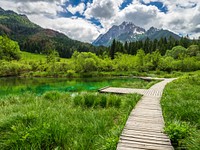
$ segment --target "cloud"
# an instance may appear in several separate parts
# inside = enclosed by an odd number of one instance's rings
[[[100,29],[98,28],[93,24],[86,20],[79,18],[63,18],[65,17],[59,18],[47,18],[43,16],[38,17],[37,15],[33,15],[29,18],[32,20],[36,23],[40,25],[44,28],[48,28],[56,30],[61,32],[65,34],[71,38],[74,39],[85,42],[91,42],[95,40],[99,34],[100,33]]]
[[[16,3],[20,2],[24,2],[22,3],[27,2],[44,2],[53,3],[57,2],[62,4],[68,1],[69,0],[8,0],[6,1],[18,2]]]
[[[51,3],[39,1],[35,2],[33,2],[29,3],[31,2],[19,3],[17,5],[17,9],[19,13],[22,13],[27,15],[42,14],[50,17],[53,16],[55,17],[59,11],[63,11],[63,8],[61,6],[54,4],[56,3]]]
[[[81,14],[83,14],[85,8],[85,4],[84,3],[80,3],[80,4],[74,7],[71,5],[70,4],[67,8],[67,10],[73,14],[73,15],[77,13],[78,12]]]
[[[87,18],[91,18],[94,17],[92,18],[103,19],[107,19],[111,18],[116,15],[116,14],[119,10],[119,6],[122,4],[123,0],[94,0],[92,4],[89,3],[87,7],[88,7],[86,11],[85,10],[85,15]]]
[[[158,20],[159,15],[158,14],[160,13],[157,7],[153,6],[148,6],[140,4],[142,3],[137,3],[135,2],[125,8],[121,11],[119,13],[116,17],[115,20],[120,23],[124,20],[135,23],[137,25],[143,27],[148,28],[152,26],[156,20]]]

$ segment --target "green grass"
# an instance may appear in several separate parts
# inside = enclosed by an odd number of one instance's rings
[[[22,150],[31,149],[35,150],[46,149],[99,149],[115,149],[121,132],[130,112],[140,98],[140,96],[135,94],[133,95],[110,95],[94,93],[83,93],[71,96],[68,94],[54,91],[52,92],[47,92],[40,96],[30,93],[26,93],[19,96],[8,96],[0,99],[0,150],[14,150],[18,149]]]
[[[27,61],[28,62],[32,61],[39,62],[46,62],[46,55],[42,54],[36,54],[23,51],[21,51],[21,60],[20,61],[22,62]],[[60,57],[60,62],[70,61],[68,60],[70,59],[61,58]]]
[[[41,54],[35,54],[27,52],[21,52],[21,60],[19,61],[45,61],[46,60],[46,56]]]
[[[178,149],[182,149],[199,150],[200,148],[200,72],[196,72],[196,73],[191,74],[183,77],[169,84],[164,91],[164,94],[161,102],[163,110],[164,118],[166,123],[166,127],[165,130],[167,134],[169,134],[170,137],[174,146]]]

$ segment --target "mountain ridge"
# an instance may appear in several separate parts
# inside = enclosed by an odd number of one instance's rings
[[[180,37],[174,33],[168,30],[159,29],[152,27],[146,31],[144,28],[137,26],[133,23],[131,22],[127,22],[123,21],[119,26],[115,25],[112,26],[105,34],[101,34],[92,44],[96,46],[107,46],[111,45],[112,41],[115,39],[118,41],[125,43],[125,42],[129,42],[142,41],[148,38],[151,40],[163,38],[168,38],[171,36],[176,39],[180,39],[182,37]]]
[[[71,57],[74,51],[76,51],[83,52],[81,51],[90,52],[96,52],[97,48],[91,44],[82,42],[75,40],[70,39],[69,37],[64,34],[54,30],[50,29],[45,29],[34,23],[30,21],[26,15],[18,14],[16,12],[9,10],[5,10],[0,7],[0,35],[5,35],[12,39],[18,42],[21,50],[34,53],[44,53],[48,50],[52,49],[56,49],[61,57],[65,57],[67,58]]]

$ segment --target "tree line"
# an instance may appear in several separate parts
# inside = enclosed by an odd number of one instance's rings
[[[145,73],[152,71],[160,72],[161,71],[170,73],[174,71],[193,71],[200,70],[200,48],[198,42],[194,44],[190,41],[187,48],[180,45],[175,46],[170,49],[166,51],[164,55],[158,49],[149,53],[142,49],[137,50],[135,55],[129,54],[125,51],[125,52],[118,51],[114,51],[114,57],[111,57],[109,51],[105,51],[101,54],[98,55],[94,53],[90,52],[81,52],[75,51],[70,59],[61,59],[58,52],[55,50],[49,49],[45,55],[44,59],[39,60],[39,59],[33,60],[35,59],[24,60],[21,55],[22,53],[17,42],[13,41],[6,37],[0,37],[0,76],[43,76],[41,77],[51,76],[74,77],[84,75],[91,75],[114,74],[118,74],[122,72],[130,73],[130,74],[142,72]],[[119,44],[121,49],[124,49],[126,44],[120,43],[114,40],[112,46],[109,48],[112,49],[119,50]],[[132,42],[127,45],[133,44]]]
[[[115,55],[115,53],[119,52],[125,54],[127,54],[136,55],[136,54],[139,49],[143,49],[145,53],[146,54],[154,52],[154,51],[158,50],[163,57],[166,54],[167,50],[171,50],[174,47],[179,45],[183,47],[187,48],[191,45],[198,45],[200,48],[200,39],[198,40],[194,40],[196,39],[191,40],[187,37],[183,37],[179,40],[174,39],[171,35],[168,39],[166,38],[160,38],[159,40],[155,39],[156,40],[150,40],[148,37],[146,40],[142,41],[129,42],[125,42],[124,44],[114,39],[109,49],[109,55],[111,59],[114,59]]]

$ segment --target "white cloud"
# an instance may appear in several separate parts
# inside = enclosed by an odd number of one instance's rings
[[[87,9],[85,12],[85,16],[88,18],[92,18],[93,17],[99,19],[107,19],[111,18],[117,14],[119,10],[119,6],[122,4],[123,0],[94,0],[92,4],[88,4]]]
[[[61,17],[63,18],[57,18],[53,19],[51,18],[47,18],[43,16],[38,17],[37,15],[33,15],[29,18],[32,20],[43,27],[44,28],[48,28],[56,30],[61,32],[65,34],[71,38],[74,39],[85,42],[91,42],[96,39],[100,32],[100,29],[98,28],[93,24],[83,19],[78,18],[72,19],[74,18],[67,18]]]
[[[37,15],[41,14],[46,15],[51,17],[51,16],[55,17],[59,11],[63,11],[63,8],[61,6],[54,4],[56,3],[52,3],[37,1],[39,2],[19,3],[17,5],[17,9],[19,13],[34,15],[32,14],[39,14]]]
[[[137,25],[146,28],[148,28],[156,24],[154,23],[158,18],[160,13],[156,6],[146,6],[139,3],[132,3],[132,4],[128,6],[124,9],[118,13],[117,17],[115,18],[116,22],[122,23],[121,22],[124,20],[135,23]],[[158,24],[156,22],[157,26]]]
[[[71,5],[70,4],[67,8],[67,10],[73,14],[73,15],[77,13],[78,12],[81,14],[83,14],[85,8],[85,4],[84,3],[80,3],[80,4],[74,7]]]

